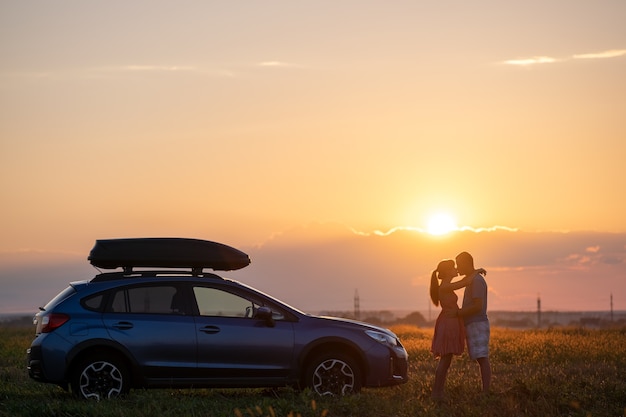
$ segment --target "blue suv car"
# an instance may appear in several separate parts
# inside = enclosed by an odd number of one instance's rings
[[[35,380],[59,385],[81,398],[104,399],[126,394],[131,388],[198,387],[309,387],[319,395],[344,395],[358,392],[363,387],[377,387],[397,385],[407,382],[407,353],[396,335],[386,329],[355,321],[306,314],[244,284],[218,276],[203,269],[230,270],[246,267],[250,261],[247,255],[231,247],[210,241],[172,238],[97,240],[88,259],[97,268],[123,269],[99,274],[89,281],[73,282],[42,308],[35,317],[36,335],[27,353],[29,376]]]

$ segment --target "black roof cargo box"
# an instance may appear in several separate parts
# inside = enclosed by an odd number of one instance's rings
[[[189,268],[196,269],[209,268],[215,270],[226,271],[240,269],[250,264],[250,259],[248,255],[232,247],[219,243],[205,240],[182,238],[126,238],[124,239],[113,239],[97,240],[89,255],[88,259],[93,266],[106,269],[122,268],[131,270],[136,267]]]

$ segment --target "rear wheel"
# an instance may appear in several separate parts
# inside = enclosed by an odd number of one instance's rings
[[[88,357],[79,361],[72,374],[71,379],[71,385],[72,393],[80,398],[100,400],[108,398],[114,398],[127,393],[130,387],[130,378],[129,373],[123,361],[116,356],[111,354],[97,354],[92,357]]]
[[[312,361],[307,369],[305,376],[305,385],[310,388],[318,395],[323,395],[340,396],[354,394],[360,392],[361,386],[361,371],[356,362],[345,354],[331,354],[319,355]]]

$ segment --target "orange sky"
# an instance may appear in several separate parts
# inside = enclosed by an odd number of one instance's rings
[[[0,221],[0,251],[7,258],[21,250],[85,254],[97,238],[136,236],[189,236],[249,246],[310,222],[339,222],[363,233],[400,227],[426,228],[429,217],[442,210],[453,215],[458,225],[476,228],[498,226],[530,231],[564,230],[626,233],[625,173],[626,131],[623,114],[626,103],[626,3],[620,1],[478,2],[346,1],[206,2],[202,1],[42,2],[0,0]]]

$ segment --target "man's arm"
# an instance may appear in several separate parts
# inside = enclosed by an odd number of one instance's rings
[[[483,268],[480,268],[471,273],[465,276],[460,280],[451,282],[448,284],[440,283],[440,290],[452,290],[452,291],[460,289],[467,286],[471,285],[472,282],[477,273],[485,275],[487,271]]]
[[[440,284],[440,290],[447,291],[453,291],[467,286],[471,284],[473,280],[475,274],[471,274],[466,276],[462,279],[458,281],[447,283],[449,284],[443,283]]]

